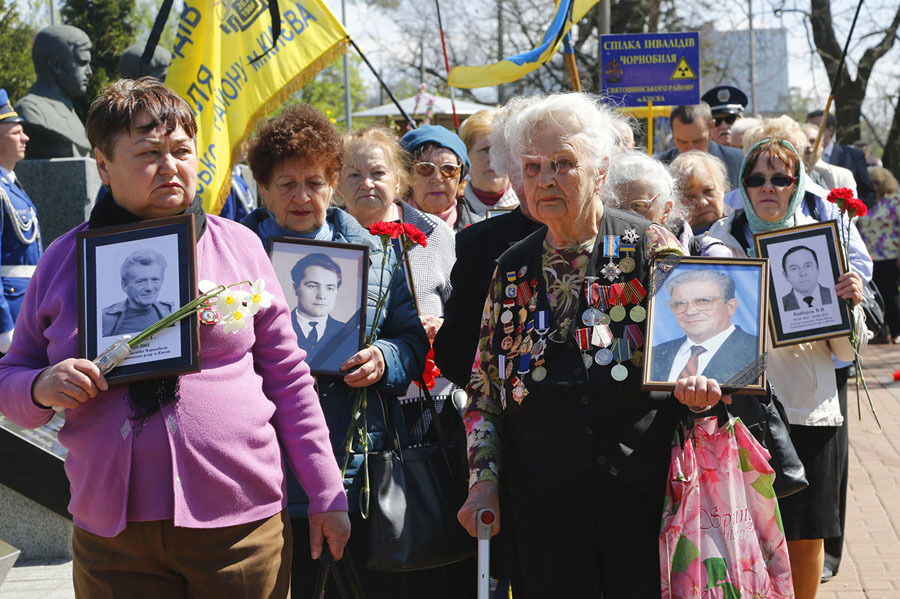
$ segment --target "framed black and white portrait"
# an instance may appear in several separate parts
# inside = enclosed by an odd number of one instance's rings
[[[307,362],[313,374],[345,375],[340,369],[341,364],[361,349],[364,343],[369,259],[367,245],[328,242],[285,237],[271,238],[269,252],[273,266],[291,311],[291,321],[300,347],[307,352]]]
[[[642,385],[644,389],[672,390],[679,379],[694,375],[702,375],[717,381],[724,392],[765,393],[765,321],[768,280],[768,265],[766,260],[757,258],[731,258],[683,257],[676,264],[668,259],[655,261],[648,311],[645,359]]]
[[[195,232],[192,214],[169,217],[129,225],[82,231],[77,234],[78,272],[79,346],[81,356],[93,360],[123,335],[133,337],[197,297]],[[178,322],[142,342],[124,361],[106,376],[111,383],[122,383],[199,370],[198,320],[196,314]]]
[[[754,235],[758,256],[770,259],[771,277],[769,311],[774,347],[846,335],[851,329],[849,308],[835,293],[836,282],[844,272],[844,261],[836,223],[830,221]]]

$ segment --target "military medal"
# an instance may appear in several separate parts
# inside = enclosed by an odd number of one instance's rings
[[[542,366],[536,366],[531,373],[532,380],[536,382],[542,382],[546,378],[547,374],[547,370]]]
[[[512,346],[513,341],[511,336],[508,335],[502,339],[501,343],[501,347],[504,351],[508,351]]]
[[[632,228],[627,228],[625,232],[622,236],[622,239],[627,243],[632,244],[636,244],[640,238],[638,233],[637,233],[636,229]]]
[[[642,306],[639,305],[632,307],[629,313],[630,318],[634,322],[642,322],[646,317],[646,310]]]
[[[583,360],[586,370],[593,364],[593,357],[586,352],[591,348],[591,328],[586,327],[584,328],[580,328],[575,331],[575,335],[576,341],[583,354]]]
[[[624,319],[626,315],[626,311],[624,306],[617,304],[610,309],[609,315],[612,321],[616,322],[620,322]]]
[[[504,325],[509,323],[512,321],[513,315],[511,311],[510,310],[506,310],[500,314],[500,322],[504,324]]]
[[[632,357],[631,346],[627,339],[623,338],[617,338],[614,342],[611,351],[613,357],[617,363],[610,371],[612,378],[617,381],[624,381],[628,376],[627,367],[622,364],[623,361],[628,360]]]
[[[621,253],[625,253],[626,255],[620,259],[619,266],[622,272],[627,273],[631,273],[635,267],[635,260],[629,255],[636,251],[636,245],[633,243],[629,243],[621,243],[619,248]]]
[[[639,350],[638,351],[634,351],[630,360],[633,365],[640,368],[643,364],[643,352]]]
[[[627,367],[621,364],[618,364],[612,368],[610,372],[613,379],[620,382],[625,380],[628,375]]]
[[[204,304],[199,311],[199,318],[202,323],[208,325],[214,325],[218,323],[220,319],[219,314],[215,308],[208,304]]]
[[[527,266],[522,266],[518,271],[518,277],[522,278],[526,275],[527,271]]]
[[[521,381],[522,380],[517,380],[512,392],[513,394],[513,399],[520,405],[525,397],[529,392]]]
[[[613,355],[611,350],[603,348],[598,350],[595,355],[594,360],[598,365],[605,366],[611,363],[613,358]]]
[[[601,273],[605,278],[611,282],[615,280],[621,273],[620,268],[611,260],[601,269]]]

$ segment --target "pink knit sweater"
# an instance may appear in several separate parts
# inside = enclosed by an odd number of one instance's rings
[[[207,229],[197,245],[198,277],[222,284],[262,278],[275,297],[272,306],[257,313],[252,327],[233,335],[221,327],[200,325],[201,372],[181,376],[180,401],[152,416],[160,421],[144,427],[139,444],[171,459],[170,479],[141,482],[153,488],[131,490],[171,505],[176,527],[215,528],[247,523],[277,514],[286,504],[281,448],[310,498],[310,513],[348,509],[340,474],[328,440],[328,432],[303,352],[298,348],[285,300],[270,262],[253,233],[247,227],[209,215]],[[47,422],[54,412],[36,406],[31,399],[32,382],[45,367],[78,354],[75,232],[87,227],[83,225],[55,240],[45,253],[27,290],[12,346],[0,363],[0,411],[21,427],[37,427]],[[124,386],[116,386],[68,412],[58,439],[68,450],[65,466],[73,494],[69,508],[77,526],[100,536],[114,536],[126,527],[131,470],[136,443]]]

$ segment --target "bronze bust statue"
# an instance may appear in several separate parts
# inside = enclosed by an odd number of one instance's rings
[[[142,74],[140,67],[140,61],[145,48],[145,43],[137,43],[127,48],[120,57],[118,68],[121,77],[131,79],[137,79],[143,76],[151,76],[164,83],[172,58],[171,52],[161,46],[157,45],[149,63]]]
[[[26,159],[89,156],[90,148],[83,124],[73,109],[72,99],[85,94],[89,78],[92,73],[90,65],[92,43],[85,32],[73,26],[59,25],[42,28],[34,39],[32,55],[37,81],[15,106],[17,112],[25,119],[24,128],[30,139],[26,152]]]

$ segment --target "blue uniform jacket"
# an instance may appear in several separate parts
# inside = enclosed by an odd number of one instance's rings
[[[378,297],[385,292],[389,294],[385,312],[377,326],[377,339],[374,344],[383,352],[386,367],[383,378],[368,390],[367,424],[370,441],[369,451],[383,451],[391,446],[378,396],[384,397],[391,408],[401,436],[401,443],[405,441],[404,421],[396,397],[404,395],[412,380],[422,374],[429,344],[401,269],[387,290],[381,287],[381,268],[383,249],[379,239],[371,235],[348,213],[338,208],[332,207],[327,210],[326,219],[334,231],[333,241],[369,245],[368,295],[366,315],[367,333],[374,327],[375,307]],[[343,382],[342,377],[317,376],[320,400],[329,429],[332,446],[339,464],[343,462],[344,450],[342,445],[349,425],[353,403],[350,394],[354,391]],[[363,479],[357,475],[364,459],[357,445],[346,472],[344,481],[351,512],[359,512],[358,494]],[[307,516],[308,499],[294,476],[288,468],[288,501],[291,518]],[[266,208],[262,207],[250,214],[242,223],[259,234],[259,223],[268,216]],[[391,271],[397,259],[390,247],[385,266],[384,287],[388,286]]]
[[[37,220],[35,218],[33,226],[22,233],[27,238],[31,238],[34,232],[34,227],[38,228],[38,234],[32,243],[24,244],[16,233],[7,204],[4,200],[0,205],[2,216],[0,223],[0,265],[5,266],[36,265],[42,253],[42,247]],[[29,278],[5,277],[0,273],[3,291],[0,297],[0,333],[13,329]],[[12,181],[9,171],[0,166],[0,186],[8,198],[16,219],[24,219],[26,222],[36,214],[34,205],[24,190]]]

